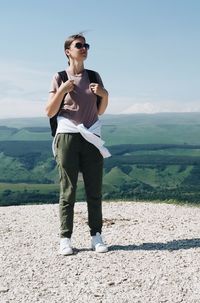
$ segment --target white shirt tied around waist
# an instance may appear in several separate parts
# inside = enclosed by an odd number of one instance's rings
[[[97,137],[101,135],[101,124],[100,120],[97,120],[91,127],[87,129],[83,124],[76,125],[68,119],[60,116],[61,117],[57,117],[57,121],[58,125],[55,137],[54,138],[52,146],[54,157],[55,155],[54,143],[55,141],[56,135],[59,133],[80,133],[87,141],[91,143],[98,148],[103,157],[103,158],[107,158],[111,156],[111,155],[107,148],[103,146],[105,142],[99,137]]]

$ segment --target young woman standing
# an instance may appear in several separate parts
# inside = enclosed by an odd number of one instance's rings
[[[102,226],[102,184],[103,158],[111,156],[108,151],[103,145],[103,142],[100,137],[100,123],[98,116],[104,113],[108,104],[108,92],[104,87],[101,79],[98,73],[96,73],[97,83],[90,83],[88,72],[84,67],[84,60],[87,58],[89,47],[83,34],[71,35],[65,42],[64,48],[68,61],[69,66],[66,70],[68,81],[62,82],[58,73],[54,75],[51,85],[49,97],[46,109],[46,113],[50,118],[58,113],[57,120],[58,124],[54,142],[54,147],[55,157],[58,167],[60,179],[60,193],[59,204],[60,226],[60,253],[65,255],[73,254],[71,239],[73,228],[74,209],[76,190],[79,170],[82,172],[85,188],[88,211],[88,222],[90,230],[92,248],[98,252],[107,252],[108,248],[104,243],[101,236]],[[97,106],[97,96],[101,98]]]

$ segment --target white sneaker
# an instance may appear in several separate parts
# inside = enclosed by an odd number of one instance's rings
[[[99,253],[103,253],[108,251],[108,247],[105,245],[103,241],[100,233],[98,232],[97,231],[96,235],[91,237],[91,245],[92,249]]]
[[[69,238],[61,238],[60,241],[60,248],[59,253],[63,255],[69,255],[73,254],[73,252],[71,244],[71,239]]]

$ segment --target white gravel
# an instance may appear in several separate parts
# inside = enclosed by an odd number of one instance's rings
[[[64,257],[58,254],[59,242],[59,228],[58,205],[36,205],[0,207],[0,232],[1,236],[0,247],[1,264],[0,269],[0,302],[5,303],[17,302],[24,303],[45,302],[108,303],[116,302],[123,303],[162,303],[166,302],[175,303],[183,302],[188,303],[200,303],[200,211],[199,207],[177,206],[173,205],[139,202],[103,202],[104,222],[104,237],[109,247],[109,252],[105,254],[98,254],[90,250],[90,242],[89,229],[87,225],[87,210],[86,203],[77,203],[75,207],[75,223],[72,243],[75,249],[75,255]]]

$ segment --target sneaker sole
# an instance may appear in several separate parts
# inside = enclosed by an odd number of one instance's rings
[[[108,252],[108,248],[103,250],[99,250],[94,247],[91,247],[91,249],[95,252],[100,253],[104,253]]]
[[[59,254],[65,256],[69,255],[73,255],[75,253],[72,251],[65,253],[61,251],[59,251]]]

